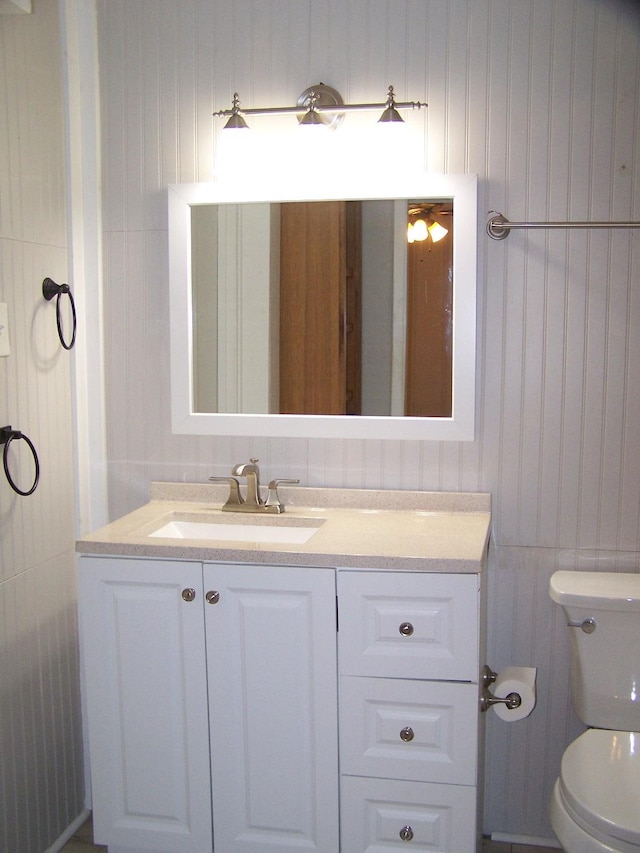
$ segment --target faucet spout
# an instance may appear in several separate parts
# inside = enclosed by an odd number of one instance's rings
[[[247,508],[257,508],[263,505],[260,496],[260,489],[258,459],[252,457],[249,463],[241,463],[234,466],[232,472],[232,476],[242,476],[246,478],[246,493],[244,501]]]

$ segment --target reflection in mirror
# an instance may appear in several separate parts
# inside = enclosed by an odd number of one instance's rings
[[[169,187],[169,248],[170,252],[172,419],[174,433],[470,440],[474,433],[475,376],[476,176],[425,176],[396,182],[393,192],[378,179],[370,179],[366,191],[344,179],[341,196],[317,192],[304,198],[297,188],[238,195],[230,186],[201,183]]]
[[[193,389],[195,411],[343,415],[451,417],[452,404],[453,203],[449,200],[386,200],[291,202],[277,204],[199,205],[191,208],[192,297],[194,342]]]

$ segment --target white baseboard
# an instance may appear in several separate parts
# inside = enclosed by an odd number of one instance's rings
[[[90,815],[90,810],[83,810],[78,816],[44,852],[45,853],[58,853],[66,843],[86,821]]]
[[[492,832],[491,837],[492,841],[533,846],[546,847],[562,849],[556,838],[546,838],[497,832]]]

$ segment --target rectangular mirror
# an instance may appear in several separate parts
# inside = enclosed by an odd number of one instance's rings
[[[291,187],[257,193],[219,184],[172,185],[169,189],[169,237],[171,304],[172,426],[176,433],[374,438],[410,438],[426,440],[472,440],[474,436],[475,377],[477,185],[476,176],[421,176],[391,182],[367,181],[366,191],[343,178],[338,194],[301,192]]]

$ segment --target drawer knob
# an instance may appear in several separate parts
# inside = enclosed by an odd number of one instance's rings
[[[217,591],[208,591],[206,594],[206,599],[207,603],[212,604],[218,604],[220,597],[220,593]]]
[[[411,636],[414,630],[413,625],[409,622],[402,622],[399,627],[399,633],[403,636]]]
[[[399,831],[399,836],[402,841],[411,841],[414,835],[413,831],[410,825],[406,825]]]
[[[185,588],[182,592],[182,597],[185,602],[191,602],[195,599],[196,595],[195,589],[191,588]]]
[[[402,741],[407,742],[412,741],[414,737],[414,733],[413,729],[409,726],[403,728],[400,732],[400,737]]]

